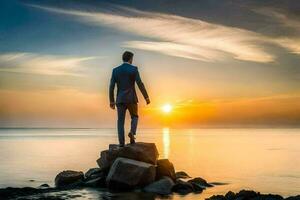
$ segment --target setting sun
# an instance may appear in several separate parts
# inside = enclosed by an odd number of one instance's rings
[[[166,104],[162,106],[162,111],[165,113],[170,113],[172,110],[172,106],[170,104]]]

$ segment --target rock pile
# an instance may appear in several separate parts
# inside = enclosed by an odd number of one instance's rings
[[[126,190],[140,189],[145,192],[149,192],[161,195],[168,195],[173,192],[183,194],[187,194],[192,192],[199,193],[208,187],[212,187],[212,185],[208,183],[203,179],[199,177],[186,181],[183,179],[192,178],[184,172],[180,171],[176,173],[173,164],[167,159],[158,159],[159,155],[155,143],[138,143],[128,145],[124,147],[120,147],[117,145],[109,145],[109,149],[101,152],[100,157],[97,161],[99,168],[94,168],[90,169],[84,174],[80,172],[70,170],[59,173],[55,179],[55,184],[57,188],[65,188],[77,186],[94,187],[104,187],[116,191],[122,191]]]

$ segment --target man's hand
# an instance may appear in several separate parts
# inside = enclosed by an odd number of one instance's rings
[[[146,98],[146,101],[147,105],[150,104],[150,99],[148,98]]]
[[[113,102],[110,103],[110,108],[113,109],[115,109],[115,103]]]

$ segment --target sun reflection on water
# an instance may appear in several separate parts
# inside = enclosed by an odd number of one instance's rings
[[[162,133],[163,139],[163,156],[164,158],[168,158],[169,157],[170,141],[170,129],[166,127],[162,129],[163,135]]]

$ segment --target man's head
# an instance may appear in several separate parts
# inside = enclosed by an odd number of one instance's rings
[[[133,59],[133,55],[135,55],[131,52],[127,51],[125,51],[122,56],[122,58],[123,62],[127,62],[131,64],[132,64]]]

